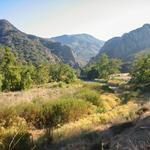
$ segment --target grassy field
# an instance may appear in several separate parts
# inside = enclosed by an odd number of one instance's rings
[[[129,91],[124,80],[119,79],[112,79],[107,83],[77,81],[71,84],[56,83],[43,85],[26,91],[18,92],[0,93],[0,149],[5,150],[21,150],[34,149],[39,150],[56,149],[89,149],[91,148],[96,149],[96,145],[99,149],[103,146],[101,139],[103,139],[106,144],[107,138],[112,136],[112,130],[107,130],[113,125],[131,121],[139,117],[137,113],[144,103],[136,100],[143,98],[138,96],[140,92],[136,91]],[[120,90],[113,90],[108,86],[111,81],[111,85],[116,85],[116,80],[117,80],[117,85]]]

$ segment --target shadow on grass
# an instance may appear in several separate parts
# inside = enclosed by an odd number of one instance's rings
[[[125,123],[114,125],[111,127],[105,130],[101,131],[98,130],[94,131],[86,131],[88,130],[82,131],[82,133],[81,134],[67,138],[58,142],[52,143],[46,146],[48,148],[44,149],[43,149],[43,145],[40,149],[39,147],[40,150],[109,150],[111,139],[115,136],[119,134],[120,134],[127,129],[128,129],[134,126],[134,123],[132,122],[127,122]]]

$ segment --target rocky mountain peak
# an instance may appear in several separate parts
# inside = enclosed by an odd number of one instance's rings
[[[8,21],[4,19],[1,19],[0,22],[0,34],[3,34],[10,31],[18,31],[17,28],[16,28]]]

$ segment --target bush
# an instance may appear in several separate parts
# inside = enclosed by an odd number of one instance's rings
[[[132,98],[135,98],[139,96],[141,92],[142,91],[139,90],[135,91],[125,91],[122,96],[123,97],[123,101],[126,103],[128,101]]]
[[[92,112],[93,108],[91,104],[82,100],[76,99],[61,99],[53,103],[48,105],[48,106],[43,107],[43,111],[44,110],[42,115],[44,120],[45,126],[50,127],[55,127],[60,124],[63,124],[68,122],[75,121],[81,118],[86,115],[90,114]]]
[[[1,150],[10,150],[8,149],[13,150],[31,150],[32,146],[33,147],[32,143],[33,145],[31,138],[30,139],[31,135],[27,132],[23,131],[24,132],[17,132],[19,133],[11,132],[13,133],[9,132],[5,132],[2,134],[0,134],[0,146]]]
[[[106,112],[106,109],[103,107],[99,107],[96,109],[96,113],[102,113]]]
[[[105,92],[114,93],[114,90],[112,89],[107,85],[103,85],[102,88],[103,91]]]
[[[63,124],[68,122],[77,120],[85,115],[87,115],[91,113],[93,109],[93,105],[92,105],[88,102],[86,102],[82,100],[76,99],[72,99],[60,99],[56,101],[52,101],[45,103],[41,104],[37,103],[32,103],[26,104],[23,106],[19,108],[16,108],[19,116],[24,118],[29,125],[34,126],[37,128],[51,128],[55,127],[60,124]],[[19,107],[18,105],[17,107]]]
[[[17,115],[16,111],[14,107],[6,107],[8,108],[3,108],[0,112],[0,125],[4,127],[8,127],[12,126],[13,122],[15,119]]]
[[[3,81],[3,77],[1,73],[0,75],[0,91],[2,91]]]
[[[91,103],[94,105],[99,106],[101,106],[101,102],[99,93],[98,92],[87,89],[84,89],[82,90],[75,95],[77,98],[82,99]]]
[[[41,106],[37,103],[27,103],[29,104],[24,104],[24,106],[16,106],[19,108],[16,108],[18,112],[18,115],[26,120],[27,123],[32,126],[32,125],[38,128],[40,128],[42,126],[41,117],[41,113],[42,103]]]

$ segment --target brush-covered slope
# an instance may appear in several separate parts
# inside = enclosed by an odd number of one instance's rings
[[[99,53],[96,57],[95,60],[97,60],[103,52],[110,56],[109,57],[113,58],[115,57],[120,58],[126,61],[132,60],[132,59],[134,55],[147,49],[150,48],[150,24],[146,24],[142,26],[142,27],[132,31],[128,33],[123,34],[123,36],[121,37],[116,37],[111,39],[107,41],[101,49]]]
[[[52,42],[47,39],[36,37],[38,36],[30,35],[26,34],[22,32],[15,27],[9,22],[6,20],[0,20],[0,45],[5,46],[11,47],[12,49],[18,53],[20,58],[24,61],[30,61],[35,63],[44,62],[56,62],[61,61],[65,63],[71,64],[72,66],[76,66],[77,64],[75,61],[71,48],[64,46],[63,46],[59,43]],[[68,58],[67,56],[68,54]]]
[[[75,54],[75,57],[77,61],[80,65],[85,65],[90,59],[98,54],[100,48],[103,46],[104,42],[105,41],[99,40],[90,35],[86,34],[76,34],[74,35],[64,35],[52,38],[52,40],[60,42],[63,44],[67,45],[73,49],[73,53]]]

